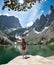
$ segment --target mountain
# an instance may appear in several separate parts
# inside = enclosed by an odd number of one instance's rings
[[[43,30],[44,28],[49,26],[54,19],[54,12],[50,12],[52,13],[46,15],[46,17],[43,13],[40,17],[40,19],[37,19],[32,26],[34,29],[35,27],[35,30],[39,32]]]
[[[54,6],[51,6],[51,13],[49,14],[45,14],[47,15],[42,14],[40,17],[40,19],[37,19],[32,26],[32,28],[36,28],[34,29],[39,32],[43,30],[44,28],[49,26],[54,19]]]
[[[20,28],[21,28],[21,26],[19,22],[19,19],[13,16],[11,16],[1,15],[0,18],[0,29],[3,30],[7,30],[12,29],[10,30],[14,29],[13,30],[17,28],[17,29]]]
[[[54,44],[54,22],[53,20],[49,26],[44,28],[41,32],[38,32],[34,29],[33,29],[27,33],[28,34],[24,37],[25,39],[28,43],[29,44],[43,44],[41,43],[46,44],[52,44],[50,43]]]
[[[46,15],[45,17],[43,13],[40,17],[40,19],[38,19],[34,22],[33,26],[35,29],[35,30],[39,32],[43,30],[45,26],[47,20]]]
[[[40,19],[37,19],[34,23],[30,28],[29,30],[31,30],[26,34],[25,38],[26,40],[29,44],[32,43],[36,44],[39,43],[43,43],[47,44],[51,42],[54,42],[54,12],[52,11],[51,13],[46,15],[46,17],[43,13],[40,17]]]
[[[51,12],[49,16],[48,15],[48,18],[46,14],[47,19],[47,23],[46,26],[49,26],[54,19],[54,12]]]
[[[0,32],[0,45],[6,45],[11,44],[12,46],[13,42],[12,41],[8,39],[7,35],[1,31]]]
[[[31,41],[34,42],[35,44],[41,41],[43,38],[45,41],[44,43],[46,43],[49,39],[53,38],[54,36],[53,32],[51,32],[51,28],[53,28],[52,23],[53,23],[53,25],[54,25],[53,21],[54,21],[54,10],[53,11],[52,10],[50,14],[47,14],[45,15],[43,14],[40,16],[40,19],[36,19],[36,20],[31,27],[27,27],[27,28],[19,28],[19,29],[17,29],[17,30],[13,31],[12,32],[8,33],[9,39],[12,39],[13,40],[15,39],[15,37],[20,37],[20,36],[25,37],[26,41],[30,42]],[[49,36],[52,36],[52,37],[49,37]],[[14,39],[13,38],[14,38]]]

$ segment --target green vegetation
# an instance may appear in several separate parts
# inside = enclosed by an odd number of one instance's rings
[[[33,55],[40,55],[46,57],[53,55],[54,55],[54,45],[28,45],[27,53]]]
[[[48,44],[54,43],[54,38],[51,38],[48,42]]]
[[[14,42],[16,41],[16,38],[13,36],[9,36],[9,39]]]
[[[17,11],[27,11],[27,9],[31,9],[32,7],[32,5],[35,5],[33,4],[37,2],[35,1],[39,1],[40,2],[42,0],[25,0],[27,1],[24,0],[22,3],[17,0],[4,0],[4,4],[2,8],[4,10],[7,6],[8,8],[9,12],[11,8],[12,10]]]
[[[32,45],[33,44],[39,45],[46,44],[44,45],[49,45],[53,43],[54,45],[54,38],[50,38],[49,40],[45,40],[47,39],[44,37],[40,38],[36,38],[28,41],[28,44]]]
[[[6,40],[3,39],[5,38],[0,38],[0,45],[5,45],[12,44]]]

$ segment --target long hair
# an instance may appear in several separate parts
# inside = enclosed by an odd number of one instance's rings
[[[22,38],[21,43],[21,45],[25,45],[25,40],[26,39]]]

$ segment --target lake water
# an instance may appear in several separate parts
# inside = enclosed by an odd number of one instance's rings
[[[17,56],[22,55],[22,51],[19,45],[10,45],[12,46],[8,45],[10,46],[0,46],[0,64],[4,64],[15,58]],[[27,48],[26,53],[29,55],[40,55],[46,57],[53,55],[54,55],[54,45],[27,45]]]

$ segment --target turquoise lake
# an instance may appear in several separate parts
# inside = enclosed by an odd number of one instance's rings
[[[7,63],[16,57],[20,55],[22,55],[22,51],[20,47],[20,45],[8,45],[6,46],[0,46],[0,64],[6,64]],[[40,55],[46,57],[54,55],[54,45],[27,45],[26,53],[29,55]]]

